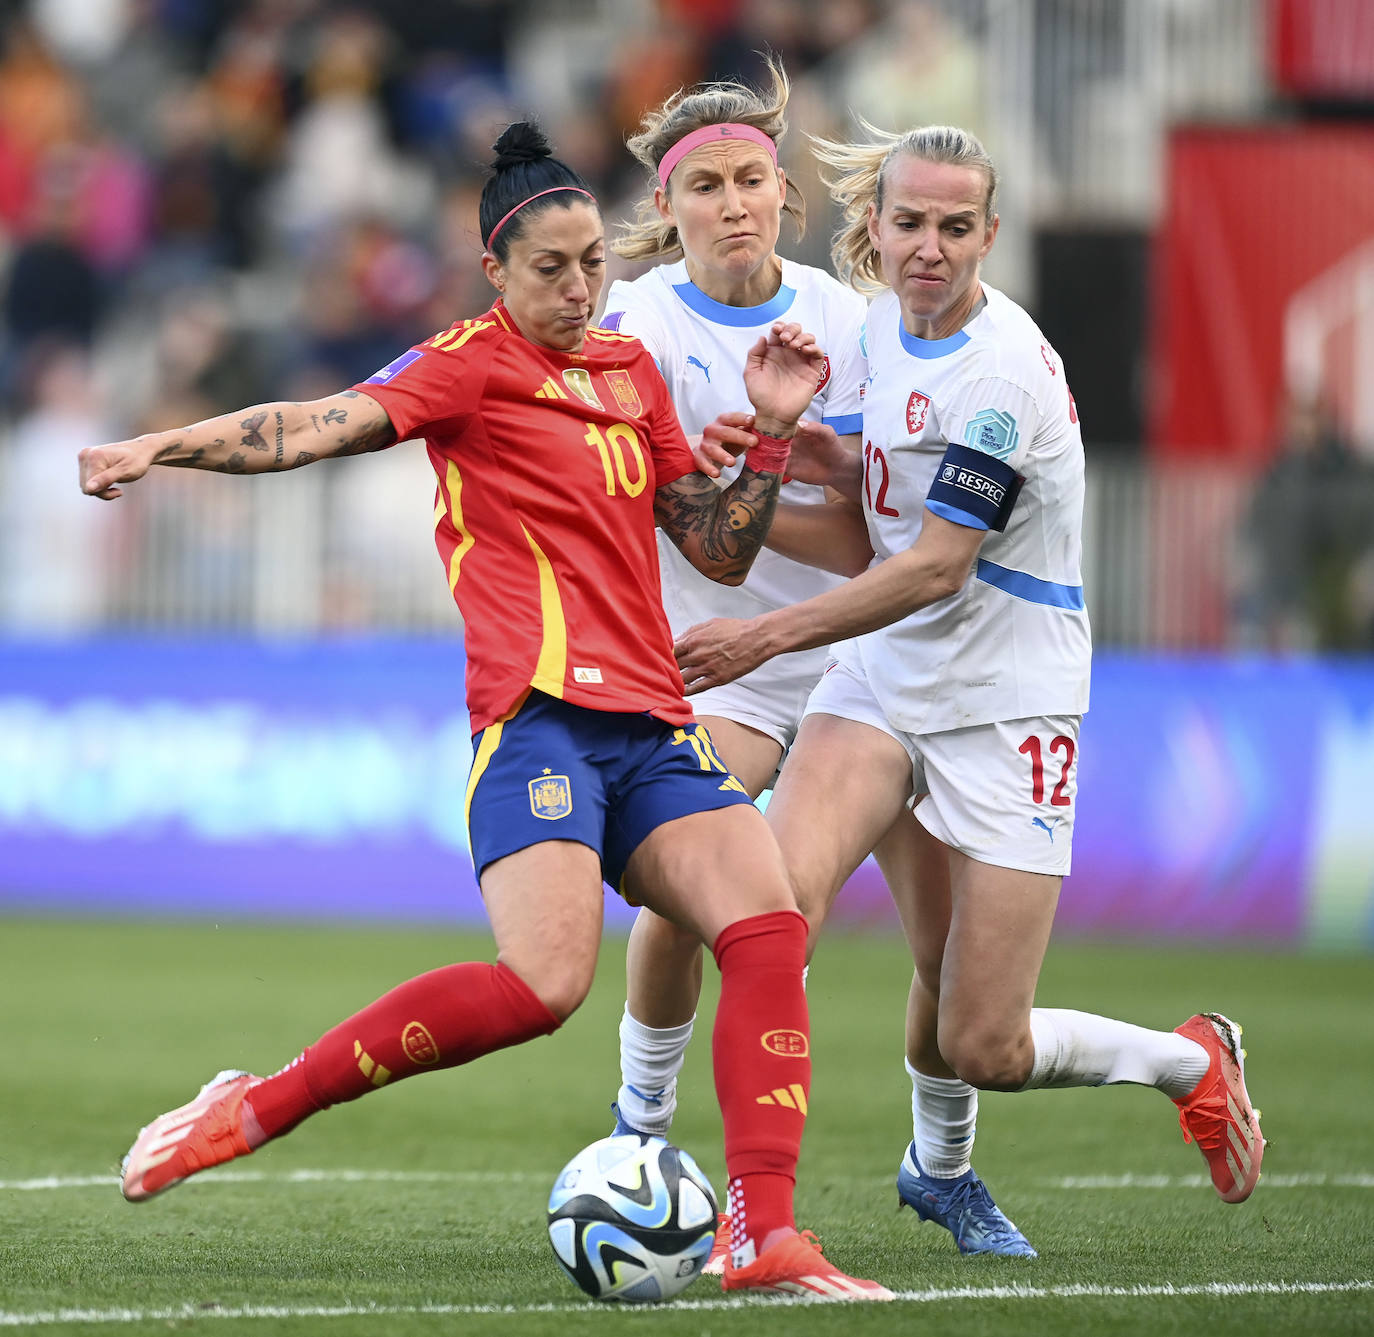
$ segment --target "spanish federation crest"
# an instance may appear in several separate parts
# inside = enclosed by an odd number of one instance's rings
[[[626,416],[637,417],[643,413],[643,405],[637,389],[628,370],[617,369],[605,372],[604,377],[615,398],[618,405]]]
[[[548,820],[561,819],[572,812],[572,799],[569,778],[564,775],[546,774],[528,783],[531,811],[535,817]]]

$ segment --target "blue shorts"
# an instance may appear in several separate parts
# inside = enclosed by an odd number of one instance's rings
[[[467,817],[474,865],[479,878],[488,864],[545,840],[570,840],[586,845],[600,856],[604,880],[619,890],[630,855],[657,826],[681,816],[752,801],[744,788],[720,761],[705,729],[695,722],[679,728],[648,715],[603,712],[575,706],[532,690],[513,716],[474,735],[474,759],[467,790]]]

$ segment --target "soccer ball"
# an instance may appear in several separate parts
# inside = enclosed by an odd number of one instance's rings
[[[560,1265],[581,1289],[596,1300],[647,1303],[668,1299],[682,1291],[700,1272],[711,1252],[718,1219],[717,1201],[712,1186],[690,1156],[659,1137],[645,1138],[632,1134],[603,1138],[580,1151],[557,1177],[548,1202],[548,1235]]]

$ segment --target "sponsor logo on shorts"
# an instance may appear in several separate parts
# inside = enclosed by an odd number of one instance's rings
[[[1047,820],[1037,816],[1031,820],[1031,825],[1045,831],[1053,844],[1056,830],[1062,819],[1058,817],[1052,817]]]
[[[908,434],[916,435],[924,430],[931,402],[928,396],[918,391],[913,391],[909,397],[906,408],[906,422]]]
[[[569,778],[564,775],[553,775],[547,769],[542,776],[528,783],[531,811],[535,817],[547,820],[556,820],[568,816],[572,810],[572,798]]]
[[[764,1033],[761,1037],[761,1045],[770,1053],[785,1057],[806,1057],[809,1053],[809,1043],[806,1035],[800,1031],[789,1029],[779,1029]]]
[[[404,1052],[411,1061],[420,1065],[433,1065],[439,1061],[440,1055],[437,1045],[428,1029],[420,1021],[412,1021],[406,1025],[402,1032],[401,1041]]]

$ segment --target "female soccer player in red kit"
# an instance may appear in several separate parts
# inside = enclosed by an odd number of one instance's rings
[[[601,934],[603,879],[618,887],[627,872],[643,902],[710,943],[723,977],[713,1050],[729,1177],[733,1252],[725,1287],[889,1300],[885,1287],[845,1276],[794,1230],[792,1196],[809,1084],[809,1029],[802,980],[806,933],[768,828],[685,705],[659,593],[654,524],[666,530],[698,569],[728,584],[743,580],[771,520],[792,434],[816,387],[823,354],[797,325],[779,325],[750,351],[745,381],[761,439],[738,481],[723,493],[696,468],[659,372],[638,340],[589,326],[603,280],[604,232],[595,198],[531,125],[517,124],[503,133],[480,207],[484,271],[501,297],[491,309],[410,349],[358,387],[310,404],[278,403],[80,453],[82,490],[109,500],[156,463],[237,473],[277,471],[423,436],[437,476],[436,541],[465,622],[468,702],[475,736],[467,803],[473,857],[498,949],[498,962],[453,964],[407,981],[333,1028],[272,1077],[222,1072],[190,1103],[149,1123],[124,1159],[123,1195],[138,1202],[289,1131],[311,1114],[415,1074],[454,1066],[557,1029],[589,991]],[[758,1100],[776,1088],[796,1094],[790,1103]]]

